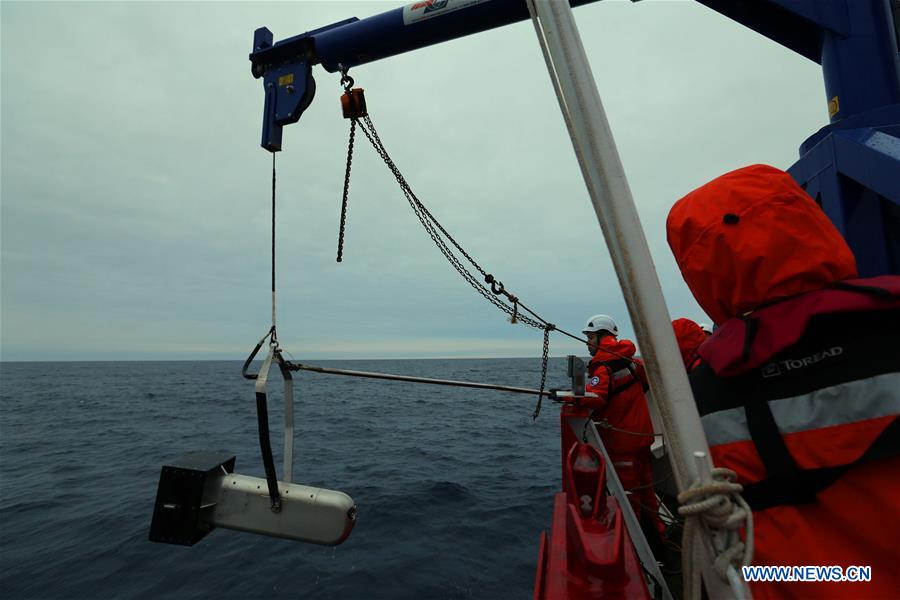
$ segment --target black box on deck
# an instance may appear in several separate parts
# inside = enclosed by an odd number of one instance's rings
[[[162,467],[149,536],[150,541],[192,546],[200,540],[213,528],[209,519],[204,519],[204,495],[215,486],[217,479],[233,472],[236,458],[225,454],[199,452],[186,454],[173,463]]]

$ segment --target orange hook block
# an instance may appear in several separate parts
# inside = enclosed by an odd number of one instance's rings
[[[361,118],[367,116],[367,112],[366,103],[364,95],[364,90],[361,88],[355,88],[345,92],[341,97],[341,102],[344,118],[351,119]]]

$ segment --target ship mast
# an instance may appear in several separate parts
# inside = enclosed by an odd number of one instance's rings
[[[528,5],[575,152],[598,220],[618,277],[646,366],[651,390],[661,417],[665,439],[679,492],[684,492],[711,468],[708,445],[677,345],[663,294],[626,177],[590,66],[569,3],[549,0],[527,0]],[[713,599],[750,597],[749,591],[732,566],[727,583],[711,568],[715,553],[710,533],[704,529],[700,535],[701,563],[707,589]]]

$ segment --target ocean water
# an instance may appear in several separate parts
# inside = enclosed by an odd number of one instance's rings
[[[0,363],[0,598],[145,598],[514,599],[531,597],[541,530],[549,527],[553,495],[560,488],[558,407],[548,402],[536,423],[530,418],[536,397],[489,391],[301,373],[296,374],[294,482],[344,491],[357,502],[360,512],[354,532],[340,547],[325,547],[217,529],[192,548],[150,542],[148,536],[160,467],[189,451],[227,452],[237,456],[236,472],[264,477],[258,444],[253,382],[242,379],[239,362]],[[323,366],[533,387],[539,385],[540,359],[322,361]],[[275,464],[281,471],[282,405],[279,376],[274,369],[275,383],[269,406]],[[565,385],[565,360],[551,358],[547,387]]]

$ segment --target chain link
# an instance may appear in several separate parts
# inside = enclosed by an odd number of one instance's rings
[[[353,118],[351,122],[345,176],[343,190],[342,205],[339,229],[339,233],[337,255],[336,262],[342,262],[343,248],[344,242],[346,221],[349,193],[349,188],[353,154],[357,119]]]
[[[365,116],[364,121],[368,129],[361,124],[361,129],[394,176],[418,218],[437,246],[458,271],[465,268],[455,256],[448,256],[449,249],[436,233],[443,234],[465,259],[485,278],[489,277],[487,273],[444,228],[416,196],[396,165],[389,156],[369,116]],[[468,277],[461,272],[464,278],[493,304],[512,317],[537,329],[543,329],[549,323],[516,298],[512,308],[502,302],[486,288],[481,285],[474,276]],[[587,344],[587,340],[555,327],[553,329],[577,341]],[[530,318],[517,311],[514,304],[534,317]]]
[[[405,193],[409,192],[407,198],[429,221],[431,221],[437,228],[453,245],[475,268],[483,277],[488,276],[486,272],[459,244],[444,228],[415,195],[396,165],[388,155],[386,150],[375,129],[370,116],[366,116],[364,120],[366,124],[371,130],[372,136],[369,138],[376,150],[392,172]]]
[[[595,425],[598,427],[620,433],[643,437],[662,437],[664,434],[637,432],[618,428],[611,425],[606,418],[598,421],[594,421]]]
[[[552,323],[546,323],[544,327],[543,338],[542,363],[541,381],[540,384],[538,401],[533,414],[533,419],[537,419],[540,413],[543,398],[543,394],[545,387],[549,356],[549,333],[556,328]]]
[[[394,176],[413,211],[432,240],[446,259],[463,278],[481,295],[492,304],[512,318],[514,310],[480,283],[453,252],[441,236],[442,233],[478,272],[485,276],[486,272],[455,240],[434,217],[416,196],[398,168],[389,156],[372,124],[370,116],[364,118],[365,125],[360,124],[360,128]],[[518,314],[517,320],[537,329],[544,329],[544,322]]]
[[[489,302],[507,315],[512,323],[521,322],[536,329],[543,330],[542,368],[539,399],[534,412],[534,419],[539,415],[545,387],[549,356],[549,333],[555,330],[571,338],[583,342],[587,341],[570,333],[560,330],[537,314],[504,289],[503,285],[485,271],[474,259],[446,230],[417,197],[395,163],[390,157],[369,115],[366,115],[358,126],[393,175],[414,213],[434,243],[445,258],[470,286]],[[463,263],[448,244],[447,240],[492,287],[486,288]],[[348,152],[347,178],[349,178],[350,156]],[[345,208],[348,185],[345,179]],[[512,303],[512,307],[502,300],[501,295]],[[350,151],[352,151],[353,130],[351,127],[351,140]],[[633,358],[622,356],[620,357],[634,362]],[[522,314],[521,309],[528,313],[531,317]],[[343,236],[343,216],[341,234]]]
[[[453,252],[444,240],[445,237],[467,261],[490,283],[494,284],[494,278],[481,267],[444,228],[416,196],[398,168],[388,154],[369,116],[363,118],[365,125],[359,125],[362,131],[396,179],[403,193],[418,219],[442,254],[454,268],[480,295],[509,316],[512,323],[522,322],[534,328],[543,330],[543,338],[540,391],[533,418],[537,418],[540,412],[546,381],[549,357],[549,333],[557,328],[543,319],[518,301],[518,298],[512,297],[512,307],[498,297],[501,293],[510,298],[510,294],[504,290],[501,283],[498,294],[482,285]],[[536,318],[527,317],[519,312],[519,306]]]

